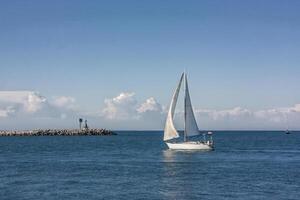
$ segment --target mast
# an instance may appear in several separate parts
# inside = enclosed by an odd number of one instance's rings
[[[185,110],[184,108],[185,114],[185,141],[189,138],[187,137],[199,135],[199,130],[197,124],[192,106],[191,100],[189,92],[187,77],[187,74],[185,74]]]
[[[186,78],[187,80],[186,72],[184,72],[184,142],[188,141],[187,140],[187,136],[186,123],[187,116],[186,107],[186,88],[187,84],[186,86],[187,81]]]

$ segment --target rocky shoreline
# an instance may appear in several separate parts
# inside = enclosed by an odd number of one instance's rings
[[[117,134],[109,130],[103,129],[38,129],[36,130],[21,130],[23,131],[18,130],[14,131],[6,130],[0,130],[0,136],[96,136],[111,135],[115,135]]]

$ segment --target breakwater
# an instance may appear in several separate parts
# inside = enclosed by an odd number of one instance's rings
[[[104,129],[38,129],[36,130],[17,130],[13,131],[9,130],[0,130],[0,136],[93,136],[112,135],[116,135],[116,133],[112,132],[112,131]]]

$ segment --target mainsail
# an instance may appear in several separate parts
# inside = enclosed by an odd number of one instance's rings
[[[179,136],[179,135],[175,127],[174,126],[173,119],[177,102],[178,97],[182,82],[184,74],[183,73],[180,79],[179,83],[173,95],[173,97],[170,106],[166,122],[164,133],[164,141],[166,141],[174,138],[178,138]]]
[[[196,120],[194,114],[191,102],[188,85],[187,79],[187,75],[185,73],[185,103],[184,107],[185,111],[185,136],[194,136],[199,135],[199,131]]]

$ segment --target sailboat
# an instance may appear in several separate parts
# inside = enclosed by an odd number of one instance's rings
[[[291,131],[289,129],[288,116],[289,115],[285,114],[286,128],[285,134],[291,134]]]
[[[212,132],[207,132],[211,139],[207,140],[205,136],[206,134],[203,135],[203,139],[198,141],[190,140],[191,137],[200,135],[200,133],[194,114],[190,97],[186,73],[183,73],[173,95],[170,105],[166,121],[164,132],[164,140],[167,145],[170,149],[179,150],[213,150]],[[184,132],[183,141],[178,141],[178,137],[180,140],[180,136],[174,125],[174,118],[175,110],[182,82],[184,82]]]

